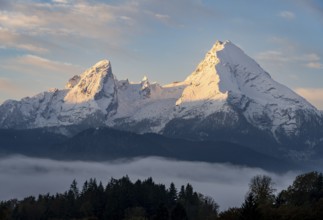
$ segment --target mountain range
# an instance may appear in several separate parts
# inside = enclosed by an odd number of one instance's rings
[[[277,82],[251,58],[230,41],[217,41],[192,73],[183,82],[175,82],[163,86],[149,81],[147,77],[143,78],[141,82],[135,83],[128,80],[118,80],[112,71],[111,63],[107,60],[100,61],[80,75],[73,76],[67,83],[64,89],[52,89],[34,96],[24,98],[19,101],[7,100],[0,107],[0,128],[24,130],[40,128],[50,132],[57,133],[72,137],[87,129],[106,127],[122,131],[133,132],[138,134],[153,133],[172,138],[178,138],[193,141],[219,141],[243,145],[258,152],[276,156],[281,156],[301,160],[310,158],[323,148],[323,114],[307,101],[285,86]]]

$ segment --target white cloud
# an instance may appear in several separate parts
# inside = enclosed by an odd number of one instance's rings
[[[318,108],[318,109],[323,110],[323,88],[298,88],[294,91],[306,99],[311,103]]]
[[[16,12],[14,12],[0,11],[0,23],[3,29],[4,28],[12,28],[16,29],[20,28],[25,29],[30,29],[38,27],[44,24],[45,20],[43,19],[42,19],[36,15],[26,15],[22,13]]]
[[[104,42],[113,40],[117,42],[121,40],[130,39],[133,34],[141,34],[143,28],[153,28],[150,22],[160,22],[168,25],[171,21],[175,23],[189,22],[201,16],[213,16],[210,10],[198,1],[188,1],[184,0],[172,1],[158,1],[160,0],[150,1],[142,0],[134,1],[128,0],[118,4],[113,4],[102,1],[99,2],[87,0],[78,1],[56,0],[52,0],[54,1],[45,3],[29,1],[12,3],[11,10],[2,11],[0,8],[0,27],[6,28],[14,32],[22,32],[37,36],[42,35],[58,36],[63,35],[81,37],[93,39],[94,38],[99,39]],[[131,21],[129,27],[125,21]]]
[[[159,20],[163,22],[170,22],[170,16],[166,14],[157,14],[159,13],[155,14],[155,17]]]
[[[10,48],[14,48],[18,49],[32,52],[37,53],[44,53],[48,52],[48,49],[39,44],[39,40],[38,42],[34,39],[29,36],[27,36],[20,34],[15,33],[10,31],[6,29],[0,29],[0,47],[5,48],[3,49]]]
[[[0,11],[0,26],[19,33],[24,32],[34,36],[44,35],[57,36],[64,35],[91,38],[96,38],[105,41],[105,39],[114,40],[118,41],[121,38],[123,38],[125,33],[132,30],[127,29],[125,26],[119,25],[120,17],[124,18],[126,14],[129,19],[136,20],[140,12],[139,6],[134,4],[128,3],[117,5],[112,5],[104,3],[85,1],[74,1],[68,5],[68,1],[60,0],[56,0],[51,3],[21,2],[13,5],[13,10],[9,11]]]
[[[270,65],[274,66],[278,65],[281,67],[290,64],[301,67],[305,67],[311,69],[322,69],[323,65],[320,61],[321,57],[317,52],[309,51],[307,47],[302,44],[296,43],[292,40],[288,38],[284,38],[275,36],[276,37],[270,37],[267,41],[274,45],[272,47],[280,48],[279,49],[263,51],[258,53],[255,57],[260,61],[266,62]]]
[[[256,58],[261,61],[271,62],[275,62],[276,66],[278,64],[289,63],[300,64],[306,67],[314,69],[321,69],[323,65],[319,62],[321,58],[318,54],[314,53],[302,54],[304,53],[295,53],[297,54],[296,56],[294,51],[283,51],[285,52],[278,50],[269,50],[267,51],[261,52],[256,55]]]
[[[274,61],[283,62],[287,62],[291,59],[283,55],[284,54],[280,51],[270,50],[268,51],[266,51],[258,53],[257,57],[259,60],[266,61]]]
[[[154,23],[157,23],[169,26],[173,23],[177,23],[184,18],[178,15],[178,10],[175,6],[170,10],[172,14],[176,15],[174,19],[168,14],[164,12],[173,4],[180,4],[180,2],[174,3],[170,1],[147,1],[143,0],[135,1],[128,0],[115,4],[98,1],[85,0],[79,1],[56,0],[48,2],[30,1],[11,2],[10,7],[5,10],[0,8],[0,48],[8,50],[13,48],[39,54],[50,54],[61,57],[66,55],[66,50],[72,55],[74,51],[84,51],[84,48],[91,47],[92,51],[121,53],[130,53],[129,49],[123,47],[136,36],[143,34],[146,31],[155,27]],[[192,1],[188,1],[183,5],[185,13],[203,14],[203,6],[197,4]],[[188,23],[187,19],[183,19]]]
[[[323,69],[323,67],[322,63],[316,62],[310,62],[306,64],[307,67],[315,69]]]
[[[67,4],[68,2],[68,0],[53,0],[54,4],[55,3]]]
[[[40,47],[30,44],[18,44],[17,43],[16,48],[25,50],[33,52],[42,53],[48,52],[48,49]]]
[[[188,162],[168,160],[160,158],[147,158],[128,161],[124,160],[111,162],[84,162],[80,161],[70,162],[58,161],[46,159],[39,159],[20,157],[14,157],[0,159],[0,199],[20,198],[32,195],[61,192],[67,190],[73,179],[76,179],[80,185],[87,179],[92,178],[96,178],[105,184],[109,181],[111,177],[118,178],[127,175],[133,180],[142,179],[153,177],[154,181],[158,183],[162,183],[168,186],[173,181],[177,187],[190,183],[196,191],[212,197],[220,206],[222,210],[235,206],[240,206],[243,201],[248,188],[249,181],[254,175],[262,174],[271,176],[277,190],[282,190],[291,184],[297,173],[293,172],[289,172],[280,174],[271,173],[258,168],[254,168],[240,167],[227,164],[219,164],[199,162]]]
[[[140,25],[136,21],[140,14],[140,10],[137,6],[127,2],[119,5],[110,5],[106,3],[102,3],[90,1],[76,1],[70,2],[61,0],[47,3],[39,3],[31,1],[21,2],[12,2],[10,10],[0,10],[0,46],[8,48],[13,48],[40,53],[48,52],[55,53],[59,49],[57,45],[63,46],[70,45],[77,46],[83,43],[82,40],[97,40],[96,45],[103,44],[106,46],[122,45],[128,39],[136,33],[140,33]],[[56,43],[56,47],[52,45]]]
[[[312,62],[319,61],[320,59],[319,55],[318,55],[314,53],[309,53],[311,54],[305,54],[302,58],[301,56],[301,60]]]
[[[37,74],[42,74],[45,72],[57,75],[58,74],[67,74],[65,75],[77,74],[81,73],[82,70],[83,72],[83,68],[73,65],[69,63],[56,61],[44,58],[44,57],[37,56],[30,54],[28,54],[11,60],[7,60],[4,64],[4,66],[8,69],[12,69],[20,71],[18,72],[32,73],[36,75]]]
[[[295,14],[293,12],[289,11],[283,11],[279,13],[279,16],[285,19],[291,20],[295,18]]]
[[[276,36],[272,36],[274,37],[271,37],[267,40],[271,43],[274,43],[275,45],[279,45],[279,47],[283,47],[285,50],[292,51],[296,49],[297,49],[298,45],[297,43],[293,42],[293,40],[289,38],[280,37]]]
[[[155,14],[155,18],[156,17],[159,19],[163,19],[161,20],[165,19],[169,19],[171,17],[169,15],[163,14]]]
[[[20,58],[20,61],[25,64],[29,64],[46,68],[48,68],[56,70],[57,68],[61,68],[63,66],[72,66],[72,64],[55,61],[54,61],[41,57],[29,54]]]

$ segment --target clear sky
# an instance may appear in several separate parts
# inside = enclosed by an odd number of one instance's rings
[[[109,59],[112,64],[113,71],[117,78],[138,81],[145,75],[151,80],[164,84],[185,79],[195,68],[216,40],[229,40],[240,47],[253,58],[277,81],[284,84],[306,97],[319,108],[323,110],[323,1],[319,0],[124,0],[46,0],[0,0],[0,103],[7,99],[19,99],[25,96],[30,96],[50,88],[62,88],[70,77],[80,73],[100,60]]]

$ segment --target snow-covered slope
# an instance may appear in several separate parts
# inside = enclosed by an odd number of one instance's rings
[[[305,146],[309,148],[313,147],[323,140],[322,125],[322,113],[291,90],[275,81],[252,59],[239,48],[229,41],[223,42],[218,41],[206,55],[195,71],[182,82],[178,82],[163,86],[156,83],[150,83],[146,76],[141,82],[135,83],[124,80],[117,80],[112,71],[110,62],[106,60],[100,61],[82,74],[72,77],[68,82],[63,90],[54,89],[20,101],[6,101],[0,108],[0,128],[19,128],[56,127],[71,125],[76,125],[81,127],[108,126],[120,129],[129,130],[139,133],[152,132],[161,133],[171,136],[204,139],[222,139],[234,141],[252,142],[251,138],[256,134],[261,138],[292,147]]]
[[[80,75],[73,76],[67,83],[64,90],[52,89],[46,92],[41,93],[31,98],[27,97],[19,101],[7,100],[0,108],[0,127],[5,128],[27,128],[48,127],[74,125],[82,125],[82,128],[108,125],[122,128],[124,126],[134,125],[143,121],[150,121],[149,125],[142,127],[142,129],[137,131],[141,133],[149,131],[155,132],[159,132],[162,128],[173,116],[176,101],[181,94],[185,85],[182,83],[173,83],[165,86],[161,86],[156,83],[150,83],[147,77],[144,77],[141,82],[136,83],[125,80],[117,80],[112,73],[110,62],[104,59],[93,66]]]
[[[217,42],[213,47],[206,55],[205,59],[199,64],[197,68],[185,81],[188,85],[179,99],[176,104],[184,108],[182,115],[196,117],[196,109],[205,117],[215,112],[233,110],[242,114],[247,121],[256,128],[269,132],[279,141],[279,135],[290,137],[298,136],[304,123],[313,123],[313,120],[319,127],[321,119],[321,114],[314,106],[288,88],[273,80],[268,73],[263,70],[254,60],[249,57],[239,48],[230,42]]]
[[[0,126],[4,128],[28,128],[45,127],[67,125],[84,123],[95,126],[99,123],[103,125],[102,118],[113,113],[116,109],[117,104],[116,95],[116,84],[109,61],[104,60],[99,62],[79,76],[75,76],[68,81],[65,90],[52,89],[47,92],[44,92],[30,98],[28,97],[23,99],[19,102],[10,100],[5,102],[0,108]]]

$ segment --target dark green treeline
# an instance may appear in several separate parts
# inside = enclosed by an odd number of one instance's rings
[[[0,203],[0,220],[13,219],[29,220],[46,219],[89,219],[93,220],[98,219],[121,220],[125,219],[139,220],[143,219],[163,220],[174,219],[178,220],[185,219],[215,219],[217,216],[218,205],[211,199],[195,192],[190,184],[181,187],[179,193],[173,183],[167,189],[165,185],[154,183],[151,177],[143,181],[138,180],[133,183],[127,176],[120,179],[111,179],[109,183],[105,186],[93,179],[85,182],[81,191],[77,186],[76,180],[72,183],[69,190],[62,194],[50,195],[40,195],[36,198],[31,196],[20,201],[14,200]]]
[[[120,220],[188,220],[209,220],[213,219],[228,220],[316,220],[323,219],[323,174],[318,172],[311,172],[297,176],[293,183],[286,189],[276,193],[271,177],[259,175],[251,179],[245,200],[241,206],[232,208],[219,213],[217,204],[210,198],[196,192],[190,184],[180,187],[179,193],[173,183],[168,188],[162,184],[155,184],[151,177],[143,181],[138,180],[132,183],[127,176],[120,179],[113,179],[105,186],[93,179],[85,182],[80,191],[75,180],[72,183],[69,190],[62,194],[50,195],[40,195],[36,198],[31,196],[19,201],[15,199],[0,203],[0,220],[7,220],[16,219],[27,220],[50,219],[54,220],[65,219],[93,220],[97,219]]]

